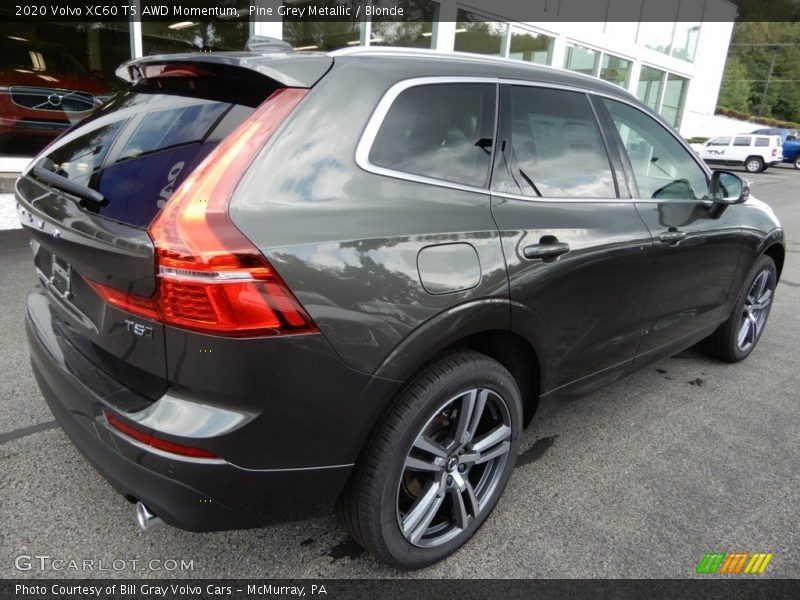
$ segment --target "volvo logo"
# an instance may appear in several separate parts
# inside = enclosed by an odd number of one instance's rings
[[[48,96],[47,100],[50,105],[54,107],[60,107],[62,103],[63,98],[64,97],[56,93],[53,93]]]

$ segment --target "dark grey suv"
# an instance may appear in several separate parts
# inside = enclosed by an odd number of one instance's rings
[[[783,232],[769,207],[748,196],[747,184],[733,174],[712,173],[664,122],[624,91],[602,81],[570,73],[474,56],[363,49],[326,54],[212,54],[147,57],[120,67],[131,87],[42,152],[17,183],[18,214],[31,236],[39,282],[27,298],[27,325],[34,372],[53,413],[80,450],[137,510],[142,526],[158,517],[179,528],[203,531],[256,526],[336,507],[343,524],[358,542],[391,565],[414,569],[442,559],[466,541],[490,514],[512,473],[521,434],[542,396],[584,393],[698,342],[724,361],[739,361],[752,351],[763,332],[784,258]]]

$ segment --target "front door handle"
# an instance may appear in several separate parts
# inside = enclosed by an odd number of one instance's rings
[[[680,241],[684,239],[688,234],[684,231],[680,231],[675,228],[670,228],[669,230],[660,234],[659,237],[660,241],[670,243],[675,243]]]
[[[542,243],[529,245],[523,248],[523,256],[527,259],[549,259],[558,257],[570,251],[570,246],[566,243],[554,242],[556,243]]]

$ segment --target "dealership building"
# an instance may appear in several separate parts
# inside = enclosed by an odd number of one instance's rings
[[[324,51],[357,46],[400,46],[446,52],[470,52],[568,69],[612,82],[630,91],[687,136],[702,134],[704,123],[713,116],[737,10],[728,0],[596,0],[588,10],[582,0],[534,0],[525,8],[524,21],[518,20],[521,4],[506,0],[488,2],[449,0],[371,0],[375,7],[405,6],[404,22],[385,16],[362,17],[352,21],[311,21],[307,15],[268,20],[252,15],[252,7],[289,6],[302,8],[308,2],[264,0],[222,0],[213,4],[235,9],[213,20],[183,16],[168,20],[150,20],[144,16],[126,21],[46,22],[14,22],[0,10],[0,72],[5,74],[0,86],[0,136],[0,173],[18,171],[47,141],[40,128],[49,128],[54,136],[85,111],[85,104],[54,103],[49,92],[34,93],[35,81],[65,78],[78,93],[71,99],[103,98],[121,84],[114,76],[116,66],[133,57],[165,53],[243,49],[251,34],[281,38],[299,50]],[[573,10],[593,21],[574,22],[562,20]],[[32,119],[38,136],[24,134]],[[125,4],[145,4],[144,0],[127,0]],[[491,6],[491,13],[472,5]],[[16,118],[18,127],[8,127]],[[22,88],[28,97],[18,95]]]

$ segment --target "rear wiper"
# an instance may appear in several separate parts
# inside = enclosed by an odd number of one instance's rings
[[[49,184],[53,187],[92,202],[100,206],[107,206],[109,202],[101,193],[86,186],[72,181],[44,168],[37,164],[33,169],[34,175],[41,180]]]

